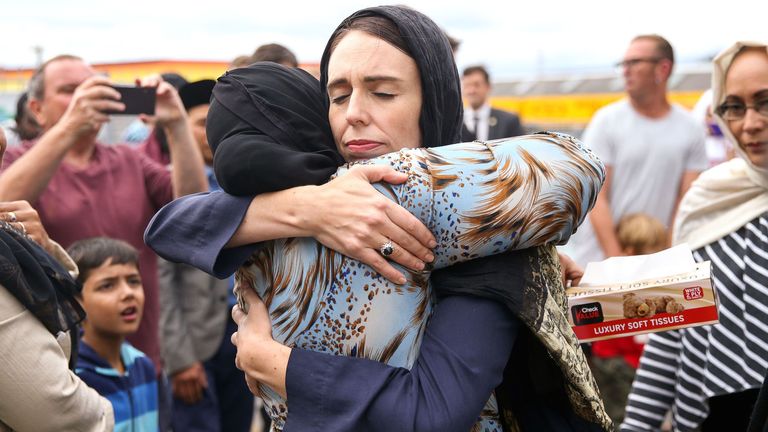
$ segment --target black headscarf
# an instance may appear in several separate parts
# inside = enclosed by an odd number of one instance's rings
[[[215,85],[207,122],[207,137],[214,154],[214,169],[218,182],[225,191],[234,195],[252,195],[304,185],[325,183],[343,161],[335,147],[318,81],[305,71],[297,68],[288,68],[273,62],[259,62],[246,67],[233,70],[220,77]]]
[[[50,333],[56,336],[61,332],[69,331],[73,341],[70,365],[75,364],[72,360],[76,358],[77,335],[76,326],[86,315],[76,298],[79,288],[67,270],[33,241],[20,233],[5,222],[0,222],[0,284],[7,290],[28,310],[41,322]]]
[[[459,142],[463,113],[460,85],[460,81],[449,42],[443,31],[427,16],[415,10],[402,6],[379,6],[360,10],[347,17],[337,28],[329,40],[322,57],[320,68],[321,72],[321,88],[326,89],[328,81],[328,65],[331,55],[331,47],[337,33],[349,27],[355,20],[365,17],[382,17],[394,23],[408,48],[407,54],[415,61],[420,75],[422,91],[422,106],[419,122],[423,147],[435,147]],[[329,102],[327,92],[322,92],[327,109]]]

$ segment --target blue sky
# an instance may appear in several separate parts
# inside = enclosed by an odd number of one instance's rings
[[[353,11],[376,3],[346,0],[342,1],[292,0],[276,1],[233,0],[209,2],[203,5],[187,1],[166,0],[121,2],[74,0],[69,1],[33,0],[24,2],[4,2],[2,9],[2,36],[0,40],[0,68],[29,67],[35,64],[34,46],[43,47],[43,58],[66,52],[80,55],[92,62],[110,62],[160,59],[209,60],[229,60],[240,54],[250,53],[261,43],[279,42],[294,50],[302,62],[318,61],[326,40],[337,24]],[[711,56],[737,39],[768,39],[762,20],[768,15],[768,0],[731,0],[727,2],[656,0],[625,1],[571,0],[496,1],[478,0],[459,2],[432,0],[412,0],[404,3],[424,12],[462,42],[457,61],[460,67],[476,63],[486,64],[496,78],[577,72],[607,68],[619,59],[632,36],[641,33],[660,33],[671,41],[682,64]]]

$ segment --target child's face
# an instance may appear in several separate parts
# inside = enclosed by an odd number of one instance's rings
[[[143,312],[144,300],[144,293],[139,272],[135,264],[112,264],[110,259],[99,267],[92,270],[84,283],[82,297],[82,303],[87,316],[84,326],[85,332],[93,331],[105,336],[125,336],[136,332],[139,326]]]

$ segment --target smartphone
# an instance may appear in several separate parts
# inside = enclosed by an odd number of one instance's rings
[[[156,97],[156,88],[152,87],[118,86],[116,85],[112,87],[121,94],[120,102],[125,105],[125,111],[108,111],[107,114],[118,115],[136,115],[141,114],[154,115],[155,111]]]

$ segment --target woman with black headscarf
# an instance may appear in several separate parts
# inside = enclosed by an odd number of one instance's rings
[[[555,308],[552,304],[545,306],[549,302],[559,302],[564,299],[556,293],[546,293],[547,289],[546,285],[553,282],[551,275],[557,281],[557,272],[548,271],[554,267],[551,253],[545,250],[529,252],[519,256],[517,261],[509,257],[500,263],[506,266],[513,265],[518,271],[492,270],[495,266],[487,264],[476,267],[466,267],[458,270],[451,275],[446,274],[445,280],[449,281],[462,277],[473,282],[469,287],[478,288],[466,293],[466,285],[462,283],[446,284],[446,292],[461,293],[471,294],[499,299],[505,301],[513,310],[517,314],[524,318],[524,323],[534,330],[540,330],[542,325],[550,327],[551,334],[539,338],[549,350],[560,350],[557,354],[559,364],[555,367],[564,370],[570,368],[567,373],[568,392],[554,387],[562,383],[562,379],[548,379],[546,383],[542,382],[536,384],[547,384],[540,394],[558,394],[564,398],[569,397],[574,407],[581,415],[594,421],[601,422],[605,419],[600,418],[601,408],[594,394],[590,394],[591,384],[588,379],[588,371],[582,369],[583,357],[578,357],[578,346],[574,350],[575,338],[571,340],[554,330],[568,327],[561,312],[559,317],[547,316]],[[435,32],[436,26],[426,27],[422,21],[425,17],[403,8],[374,8],[362,11],[351,19],[366,15],[383,16],[397,24],[404,37],[413,46],[413,40],[435,40],[442,42],[440,38],[435,39]],[[442,94],[435,94],[446,90],[424,82],[435,74],[428,74],[430,66],[428,61],[439,58],[440,51],[433,57],[426,55],[421,56],[427,63],[418,66],[422,84],[424,104],[420,104],[422,111],[419,117],[420,128],[422,132],[421,143],[431,145],[437,144],[430,139],[439,139],[430,136],[426,131],[428,127],[422,124],[430,114],[425,114],[427,101],[432,102],[430,96],[436,97],[434,103],[438,105],[451,106],[444,101]],[[446,125],[442,130],[451,130],[450,125],[459,126],[458,120],[454,123],[445,120],[441,117],[445,110],[436,110],[431,122]],[[458,78],[452,81],[448,78],[438,85],[444,85],[446,81],[456,83],[455,87],[449,93],[455,94],[457,111],[459,120],[461,111],[458,95]],[[515,407],[515,415],[519,414],[517,409],[526,405],[524,400],[509,400]],[[529,390],[525,387],[530,382],[514,382],[513,386],[517,386],[516,390],[521,391]],[[324,73],[327,78],[327,69],[330,50],[327,50],[324,59]],[[537,355],[542,355],[545,351],[524,353],[532,359]],[[330,414],[314,412],[316,421]],[[346,420],[354,421],[356,413],[352,412],[346,414]],[[291,411],[292,415],[297,413],[297,406],[292,403],[296,399],[292,399]],[[541,365],[543,368],[541,376],[545,377],[550,370],[545,369],[547,365]],[[355,422],[346,424],[350,429],[361,426]],[[522,365],[527,366],[528,358],[523,358],[519,360]],[[326,424],[323,426],[337,431],[337,427]],[[455,69],[450,61],[450,69],[455,77]],[[538,291],[538,294],[532,296],[527,291]],[[516,291],[510,295],[500,291]],[[290,426],[296,417],[291,417],[288,425]],[[337,83],[332,80],[329,90]],[[343,93],[338,96],[331,95],[333,98],[344,97]],[[523,267],[529,267],[527,271],[519,271]],[[411,51],[422,54],[417,48]],[[511,280],[505,279],[511,275],[515,277]],[[415,29],[415,33],[408,33],[410,29]],[[517,422],[524,422],[519,416]],[[425,29],[432,31],[419,33]],[[502,345],[508,341],[499,341]],[[291,362],[295,358],[291,353]],[[547,271],[541,271],[545,266]],[[427,33],[433,36],[426,37]],[[379,373],[376,377],[382,377]],[[338,426],[338,422],[332,424]],[[373,379],[374,375],[368,377]],[[465,395],[458,395],[459,398]]]
[[[41,431],[75,430],[92,431],[112,431],[114,423],[112,405],[79,379],[72,370],[77,343],[77,323],[83,319],[84,313],[76,299],[77,288],[69,272],[76,271],[76,266],[60,246],[49,240],[39,224],[36,230],[37,238],[44,238],[55,259],[29,237],[35,213],[26,205],[25,213],[33,216],[24,223],[19,223],[21,210],[4,212],[0,221],[0,430]],[[5,136],[0,132],[0,162],[5,149]],[[1,208],[9,203],[0,203]]]

